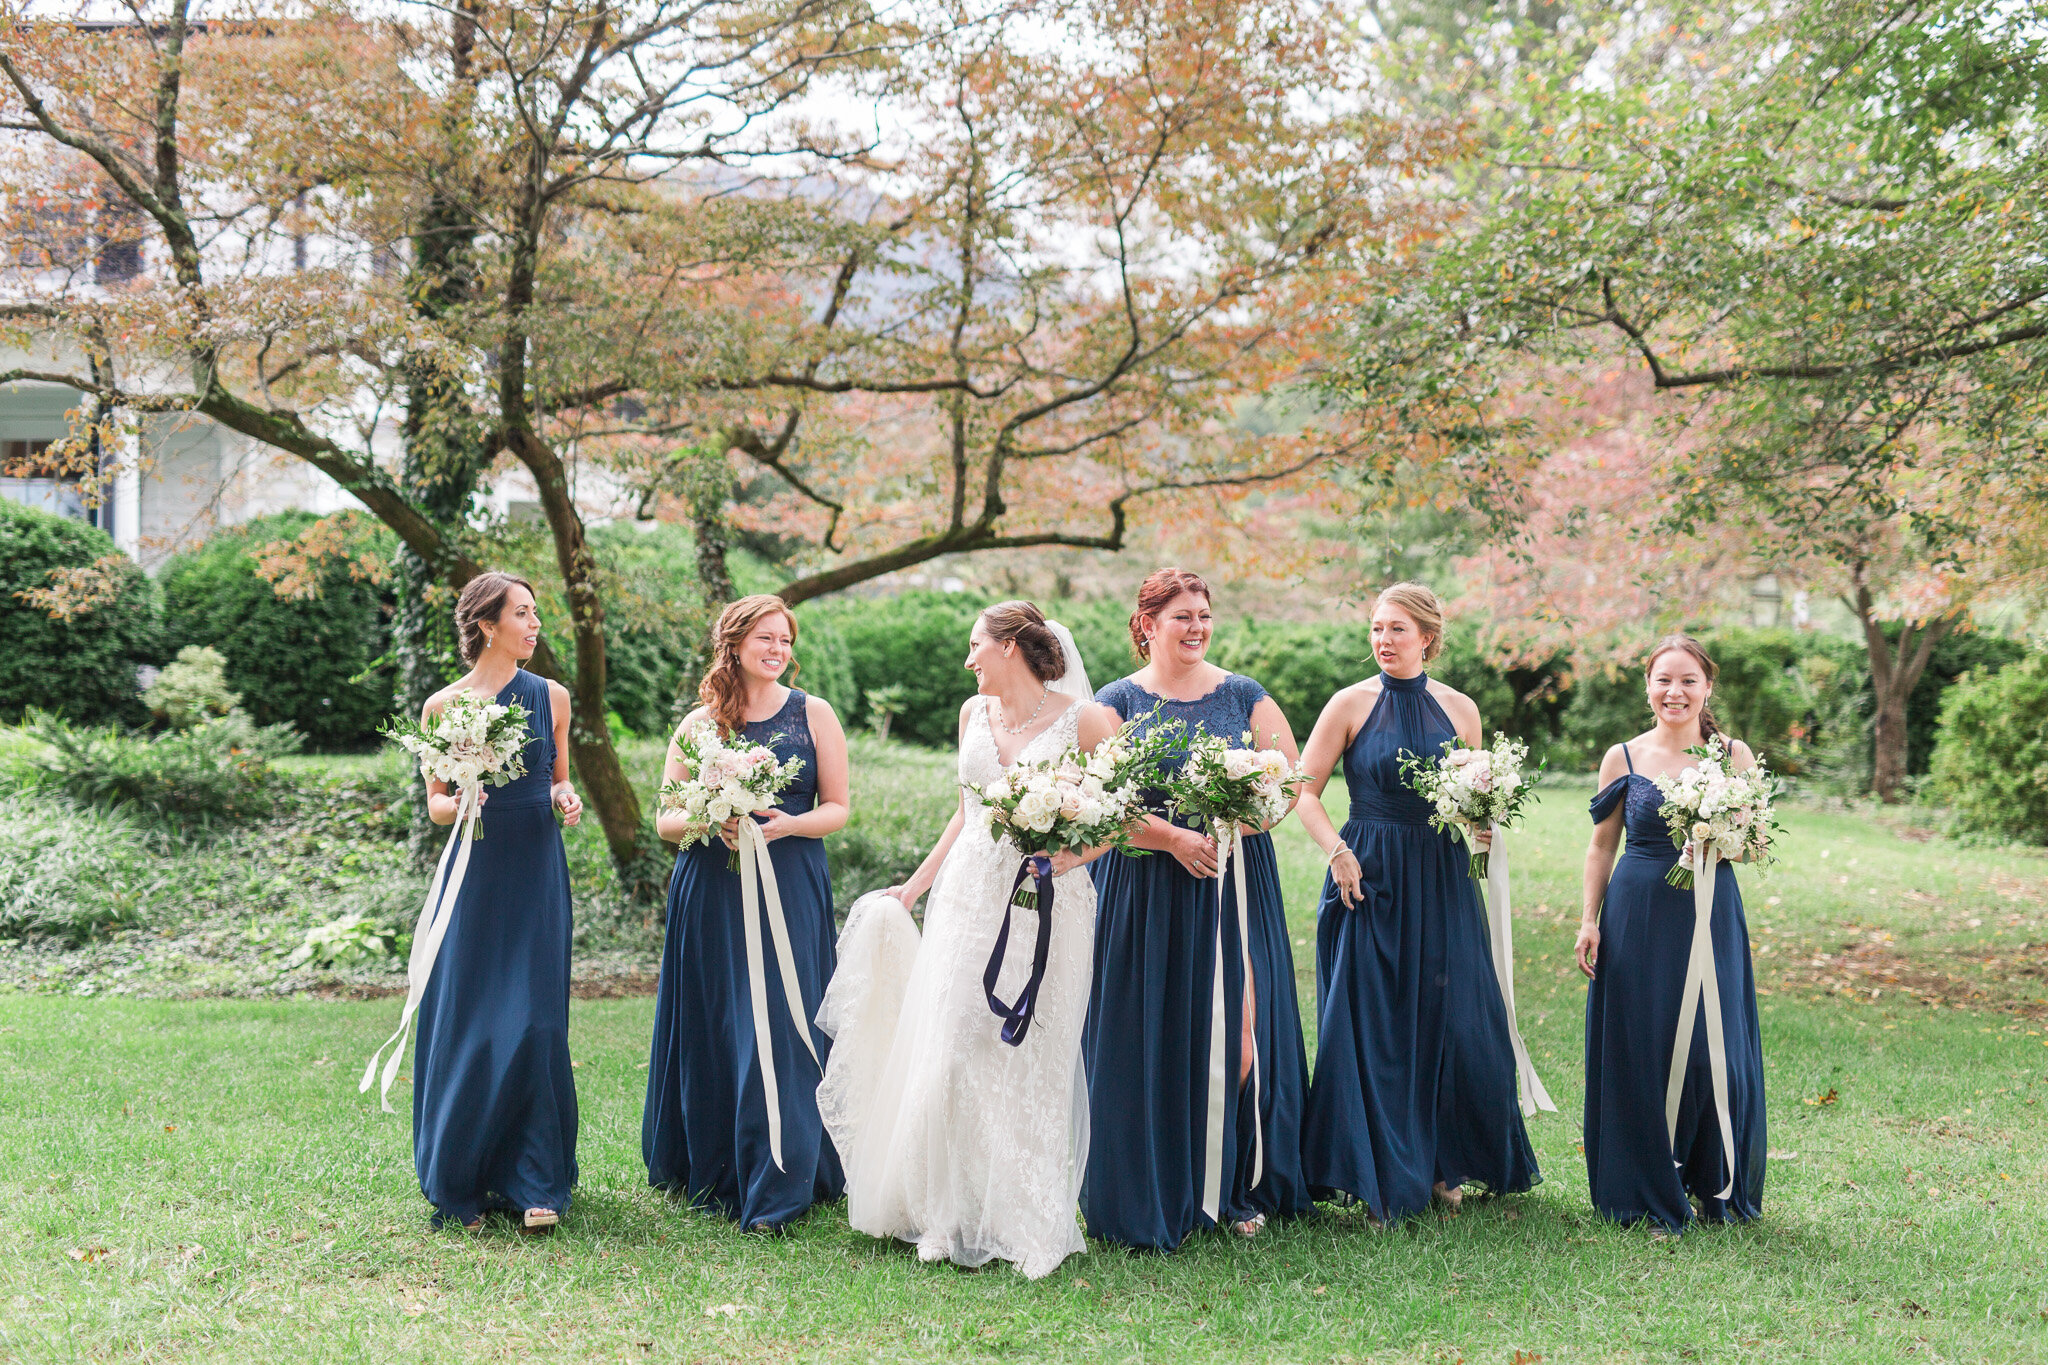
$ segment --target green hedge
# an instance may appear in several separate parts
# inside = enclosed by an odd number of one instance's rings
[[[1964,675],[1945,691],[1938,722],[1939,739],[1932,756],[1932,790],[1935,797],[1951,806],[1955,823],[1961,829],[2038,845],[2048,843],[2048,654],[2035,652],[1994,672],[1984,668]]]
[[[242,706],[259,725],[291,724],[317,749],[359,748],[376,742],[375,729],[393,710],[394,670],[384,660],[390,639],[391,589],[355,579],[337,564],[323,572],[320,594],[305,599],[280,597],[257,572],[253,552],[270,543],[297,535],[318,519],[308,512],[271,515],[217,532],[197,548],[172,558],[162,573],[169,649],[207,645],[226,657],[228,685],[242,696]]]
[[[110,536],[87,524],[0,499],[0,720],[17,721],[30,706],[50,710],[78,722],[144,724],[150,718],[138,695],[137,666],[158,663],[165,657],[158,586],[125,558],[111,566],[115,597],[63,623],[25,602],[16,594],[51,587],[52,570],[87,568],[118,553]]]
[[[1930,653],[1928,665],[1908,698],[1908,773],[1917,775],[1929,773],[1942,724],[1946,694],[1962,677],[1978,669],[1991,674],[2028,656],[2027,646],[2021,641],[1982,631],[1970,631],[1944,636]],[[1899,631],[1897,623],[1886,624],[1887,638],[1895,644]],[[1866,665],[1864,695],[1870,699]]]

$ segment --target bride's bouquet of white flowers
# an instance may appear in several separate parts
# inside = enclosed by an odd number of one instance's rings
[[[1306,780],[1306,775],[1277,748],[1255,749],[1250,731],[1241,736],[1242,747],[1231,747],[1223,737],[1202,732],[1184,743],[1185,762],[1161,781],[1169,809],[1177,816],[1192,819],[1216,834],[1220,842],[1228,842],[1229,831],[1244,824],[1270,828],[1289,811],[1294,795]]]
[[[1442,755],[1431,759],[1403,753],[1399,766],[1406,784],[1432,806],[1431,825],[1438,830],[1457,829],[1473,849],[1468,868],[1473,879],[1486,880],[1490,854],[1475,847],[1476,832],[1514,824],[1534,789],[1537,776],[1525,771],[1528,746],[1497,732],[1492,748],[1474,748],[1455,737],[1444,742]]]
[[[989,783],[968,785],[980,802],[991,836],[1009,841],[1025,857],[1064,850],[1077,851],[1106,845],[1129,851],[1129,825],[1142,808],[1141,793],[1158,778],[1158,744],[1134,738],[1134,724],[1126,724],[1088,753],[1075,746],[1049,758],[1016,765]]]
[[[803,759],[778,760],[772,748],[738,738],[721,736],[710,719],[702,719],[678,730],[673,740],[689,769],[689,778],[663,781],[658,800],[660,811],[685,815],[687,826],[679,842],[685,847],[709,841],[715,831],[731,819],[771,809],[779,795],[790,786],[803,769]],[[737,867],[737,854],[731,861]]]
[[[1772,836],[1777,827],[1772,813],[1779,782],[1760,761],[1744,772],[1732,771],[1725,737],[1716,734],[1704,744],[1684,751],[1699,761],[1673,777],[1652,778],[1665,799],[1659,813],[1669,827],[1675,845],[1711,851],[1730,861],[1767,862]],[[1666,875],[1667,882],[1677,888],[1692,888],[1695,874],[1689,860],[1681,859]]]
[[[385,724],[380,730],[416,756],[426,777],[444,782],[459,792],[472,792],[485,784],[501,786],[525,775],[523,749],[529,737],[529,712],[517,703],[505,704],[464,691],[450,698],[439,713],[421,723],[401,714]],[[482,838],[481,822],[472,822],[472,838]]]

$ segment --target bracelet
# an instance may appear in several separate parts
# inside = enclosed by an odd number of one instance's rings
[[[1324,863],[1326,867],[1332,865],[1336,856],[1341,853],[1349,851],[1347,844],[1341,840],[1338,844],[1324,853]]]

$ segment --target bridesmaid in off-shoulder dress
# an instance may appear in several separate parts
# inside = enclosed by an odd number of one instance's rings
[[[1606,1216],[1625,1223],[1647,1218],[1677,1232],[1698,1218],[1716,1223],[1760,1218],[1767,1154],[1763,1061],[1748,932],[1736,876],[1726,864],[1718,868],[1709,923],[1725,1048],[1732,1154],[1725,1151],[1714,1099],[1705,1010],[1695,1018],[1673,1138],[1667,1115],[1667,1092],[1695,922],[1694,891],[1672,887],[1664,878],[1681,854],[1659,812],[1664,800],[1652,776],[1674,776],[1690,764],[1685,752],[1718,731],[1707,705],[1717,669],[1697,643],[1683,636],[1666,639],[1653,650],[1647,671],[1654,729],[1608,751],[1591,811],[1595,829],[1585,866],[1584,907],[1577,948],[1579,966],[1591,979],[1587,998],[1584,1145],[1592,1202]],[[1739,771],[1755,763],[1746,744],[1730,742],[1731,763]],[[1627,850],[1616,859],[1625,829]]]

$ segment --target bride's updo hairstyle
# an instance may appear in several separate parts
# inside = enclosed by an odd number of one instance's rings
[[[460,591],[455,611],[455,624],[459,651],[465,663],[473,666],[488,643],[485,624],[496,625],[504,610],[509,590],[516,585],[534,596],[532,585],[525,579],[499,571],[487,571],[471,579]]]
[[[1674,651],[1686,654],[1698,665],[1711,689],[1718,677],[1718,667],[1697,640],[1685,634],[1671,634],[1660,639],[1652,649],[1645,664],[1646,685],[1659,659],[1666,654]],[[1699,719],[1702,741],[1726,733],[1713,715],[1709,706],[1702,704]]]
[[[721,733],[734,734],[744,727],[747,692],[744,672],[739,660],[740,646],[763,617],[778,613],[786,617],[793,649],[798,633],[797,620],[785,601],[773,594],[754,594],[735,600],[724,608],[712,629],[713,662],[699,686],[698,694]],[[795,678],[801,668],[793,656],[784,677]]]
[[[1444,611],[1441,601],[1428,586],[1414,582],[1400,582],[1383,589],[1377,596],[1374,606],[1387,605],[1398,608],[1408,615],[1428,638],[1423,655],[1425,664],[1434,660],[1442,651],[1444,628]]]
[[[1027,666],[1040,682],[1049,683],[1065,677],[1066,665],[1063,649],[1039,608],[1029,601],[1012,600],[992,605],[983,611],[980,618],[986,637],[998,643],[1014,643]]]
[[[1150,661],[1150,639],[1145,624],[1147,618],[1154,618],[1182,594],[1196,595],[1207,601],[1213,601],[1209,586],[1203,578],[1193,572],[1175,567],[1158,569],[1145,579],[1138,591],[1136,608],[1129,621],[1129,628],[1135,652],[1140,659]]]

